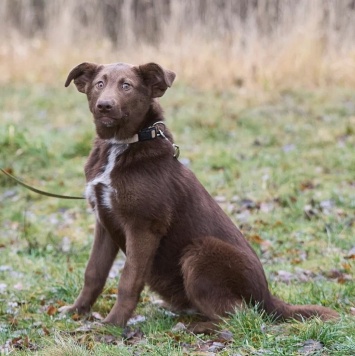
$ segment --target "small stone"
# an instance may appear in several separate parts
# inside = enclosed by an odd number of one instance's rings
[[[0,283],[0,293],[4,293],[7,287],[8,286],[4,283]]]
[[[143,322],[146,320],[146,317],[141,315],[139,315],[132,317],[127,323],[127,325],[134,325],[138,323]]]
[[[233,338],[233,333],[231,331],[227,330],[223,330],[218,333],[219,338],[225,341],[231,341]]]
[[[186,328],[185,324],[181,323],[183,322],[179,322],[170,330],[175,333],[176,332],[178,332],[186,330]]]
[[[320,342],[319,341],[310,339],[305,341],[302,346],[298,351],[299,353],[309,355],[309,354],[313,354],[315,352],[323,349],[323,344]]]

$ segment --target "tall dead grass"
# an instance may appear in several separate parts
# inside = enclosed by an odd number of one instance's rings
[[[104,0],[52,0],[46,2],[42,0],[2,0],[0,4],[0,81],[4,83],[13,82],[52,82],[63,81],[68,71],[75,65],[83,61],[109,62],[118,61],[137,63],[155,61],[177,72],[180,79],[198,87],[216,87],[220,89],[226,86],[255,87],[269,90],[298,86],[310,86],[355,85],[355,0],[341,0],[198,0],[194,1],[182,0],[171,1],[163,0]]]

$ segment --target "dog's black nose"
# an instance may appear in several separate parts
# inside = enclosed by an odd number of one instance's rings
[[[108,112],[113,109],[114,104],[113,100],[99,100],[96,105],[98,110],[101,112]]]

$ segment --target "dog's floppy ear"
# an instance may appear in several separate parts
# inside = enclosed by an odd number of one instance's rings
[[[86,93],[87,86],[92,80],[99,66],[98,64],[92,63],[84,62],[73,68],[69,74],[65,83],[65,87],[68,87],[72,80],[74,80],[74,84],[76,85],[78,91],[84,93]]]
[[[171,86],[177,74],[169,70],[164,69],[159,65],[155,63],[147,63],[138,67],[139,72],[146,84],[151,86],[152,92],[152,98],[160,97],[164,94],[168,87],[172,87]]]

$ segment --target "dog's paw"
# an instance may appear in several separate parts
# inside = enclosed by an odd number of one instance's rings
[[[121,321],[117,318],[111,316],[110,318],[109,314],[102,322],[104,324],[109,324],[121,327],[125,327],[126,323],[120,322]]]
[[[117,315],[111,312],[106,317],[102,322],[104,324],[109,324],[124,328],[127,324],[127,320],[126,319],[123,315],[119,314]]]
[[[58,311],[62,314],[73,314],[78,313],[76,314],[83,315],[89,313],[90,309],[91,308],[79,307],[74,304],[74,305],[63,306],[58,309]]]
[[[70,314],[75,313],[75,308],[74,310],[73,306],[69,305],[67,306],[63,306],[58,309],[58,311],[62,314]]]

